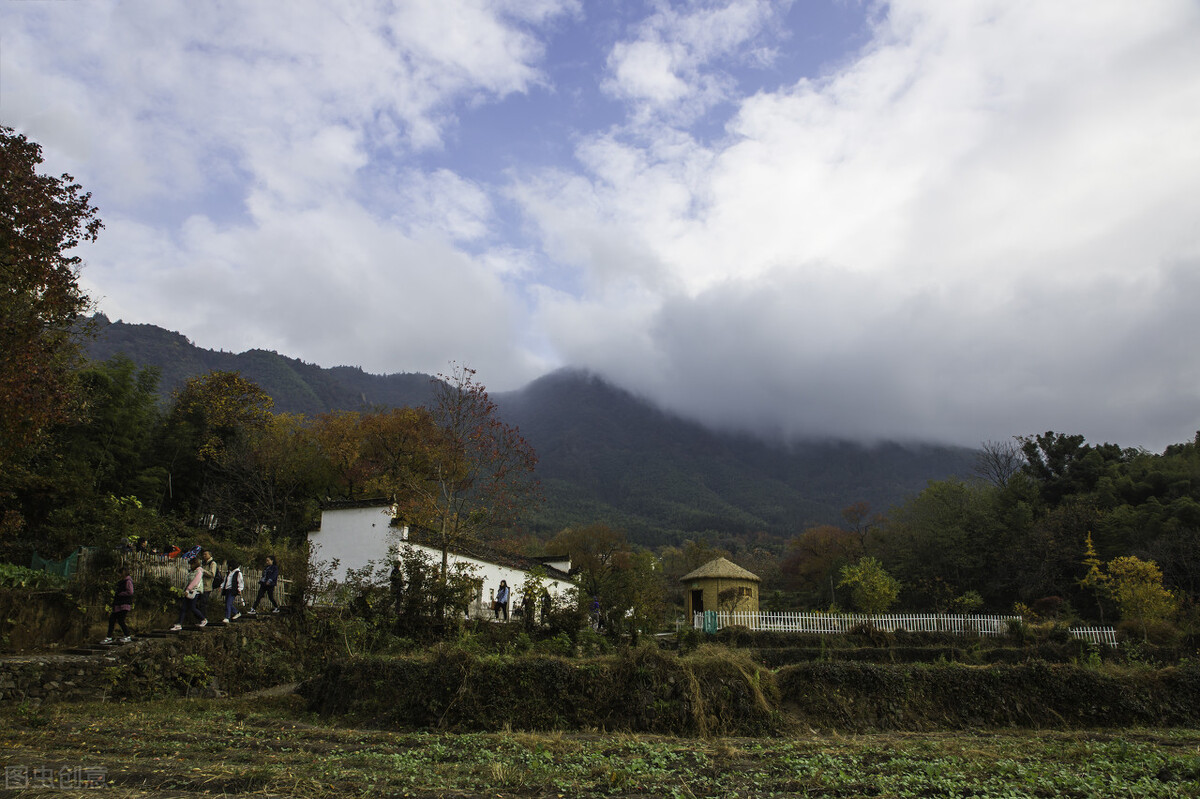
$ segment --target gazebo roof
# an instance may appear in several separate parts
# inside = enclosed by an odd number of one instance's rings
[[[703,565],[686,575],[680,578],[681,582],[704,578],[740,579],[761,582],[760,578],[751,572],[737,565],[725,558],[717,558]]]

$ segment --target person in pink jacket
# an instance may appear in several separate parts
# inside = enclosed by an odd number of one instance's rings
[[[170,631],[177,631],[181,630],[190,612],[200,619],[198,626],[205,627],[208,621],[199,606],[199,598],[204,588],[204,572],[199,559],[193,558],[189,563],[190,575],[184,589],[184,595],[178,620]]]

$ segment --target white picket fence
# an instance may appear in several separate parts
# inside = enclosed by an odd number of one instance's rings
[[[1069,631],[1072,637],[1101,645],[1107,645],[1113,647],[1118,646],[1115,629],[1110,627],[1105,628],[1074,628]]]
[[[1010,623],[1020,621],[1021,616],[1011,615],[939,614],[837,614],[813,612],[731,612],[717,611],[716,616],[716,628],[742,626],[754,631],[824,634],[843,634],[860,625],[867,625],[883,631],[938,632],[957,634],[994,636],[1007,633]],[[1103,645],[1117,646],[1116,630],[1112,628],[1076,628],[1069,631],[1073,637]],[[705,613],[696,613],[693,618],[693,628],[704,629]]]
[[[1008,631],[1010,621],[1020,621],[1020,616],[949,614],[840,614],[809,612],[733,612],[717,611],[717,629],[730,626],[743,626],[755,631],[831,634],[843,634],[860,625],[867,625],[885,631],[903,630],[913,632],[941,632],[961,634],[999,635]],[[704,629],[704,614],[694,614],[693,625],[696,629]]]

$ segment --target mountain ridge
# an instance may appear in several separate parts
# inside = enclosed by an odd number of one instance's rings
[[[937,445],[882,443],[868,446],[840,440],[770,443],[747,434],[717,431],[668,412],[584,369],[564,368],[536,379],[520,389],[492,394],[504,419],[517,426],[539,455],[538,472],[547,500],[530,518],[528,530],[543,537],[566,527],[600,522],[625,529],[637,543],[658,546],[698,537],[743,540],[763,535],[783,540],[814,524],[839,523],[843,507],[866,501],[874,511],[884,511],[923,489],[929,480],[968,474],[975,460],[975,450]],[[432,377],[419,373],[369,374],[355,366],[322,367],[259,348],[237,354],[198,348],[181,334],[152,325],[112,322],[100,317],[87,356],[98,362],[122,353],[138,364],[161,369],[160,393],[164,399],[191,377],[216,369],[237,371],[258,384],[276,401],[276,411],[311,415],[327,411],[428,404],[432,396]]]

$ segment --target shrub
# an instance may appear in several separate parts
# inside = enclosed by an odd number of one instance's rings
[[[843,566],[839,586],[846,586],[850,588],[853,602],[856,608],[867,614],[883,613],[896,601],[902,585],[884,570],[877,559],[870,557],[862,557],[856,564]]]
[[[188,654],[183,657],[180,665],[179,677],[185,684],[189,697],[193,688],[206,684],[211,677],[212,673],[206,658],[200,654]]]
[[[1017,646],[1022,646],[1030,642],[1033,638],[1033,630],[1029,623],[1023,618],[1011,619],[1007,621],[1007,635]]]
[[[43,590],[64,589],[68,584],[68,579],[42,571],[7,563],[0,563],[0,588],[10,588]]]
[[[1039,617],[1045,619],[1055,619],[1059,617],[1064,601],[1061,597],[1055,596],[1048,596],[1040,599],[1034,602],[1031,609]]]
[[[572,657],[575,652],[575,646],[568,635],[564,633],[559,633],[551,637],[545,638],[535,643],[533,648],[536,653],[562,657]]]

